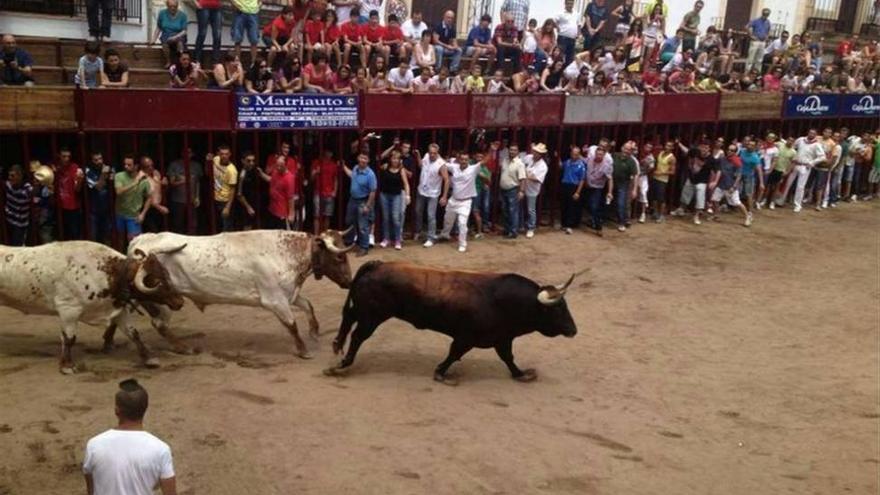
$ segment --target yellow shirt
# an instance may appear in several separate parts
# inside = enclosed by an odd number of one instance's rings
[[[485,87],[485,83],[482,77],[477,77],[470,75],[465,80],[466,89],[475,92],[483,92]]]
[[[674,153],[668,153],[664,151],[659,154],[654,172],[654,179],[660,182],[668,183],[669,179],[669,175],[660,175],[663,174],[669,174],[672,169],[672,162],[674,159]]]
[[[222,168],[219,157],[214,157],[215,174],[214,175],[214,197],[215,201],[226,203],[233,199],[238,177],[238,172],[236,166],[231,162],[225,167],[225,171],[221,174],[217,173],[218,168]]]

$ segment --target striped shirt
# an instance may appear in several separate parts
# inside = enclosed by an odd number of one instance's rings
[[[513,16],[515,26],[520,32],[525,31],[529,18],[530,0],[505,0],[501,8],[501,13],[508,12]]]
[[[5,213],[7,221],[10,225],[17,227],[29,227],[31,201],[33,192],[32,184],[24,183],[18,187],[13,186],[11,182],[7,180],[6,185],[6,198]]]

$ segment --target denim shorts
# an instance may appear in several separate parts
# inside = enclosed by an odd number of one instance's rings
[[[233,42],[237,44],[242,42],[245,32],[251,45],[255,45],[259,43],[259,16],[256,14],[249,14],[238,12],[235,15],[232,28],[232,34]]]
[[[750,198],[754,196],[755,192],[756,177],[755,173],[750,175],[744,175],[742,178],[742,194]]]
[[[843,182],[852,182],[854,177],[855,165],[845,165],[843,171]]]

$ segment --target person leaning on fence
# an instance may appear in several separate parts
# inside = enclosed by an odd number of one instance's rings
[[[176,480],[171,449],[165,442],[144,430],[143,420],[149,404],[148,392],[134,378],[120,382],[115,398],[115,413],[118,420],[117,426],[90,439],[86,446],[82,468],[89,495],[121,494],[151,494],[158,487],[164,495],[176,495]]]

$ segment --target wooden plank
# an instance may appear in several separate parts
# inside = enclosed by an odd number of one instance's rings
[[[752,120],[779,119],[781,114],[782,102],[783,97],[782,93],[725,93],[721,95],[720,113],[719,120]]]
[[[15,88],[4,88],[0,90],[0,129],[7,130],[14,130],[16,127],[16,109],[15,107],[16,101],[19,95]]]
[[[34,87],[30,88],[6,88],[0,92],[0,128],[20,130],[69,130],[78,128],[75,109],[74,88],[52,87]]]

